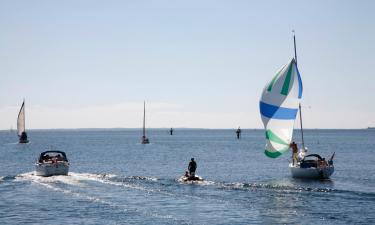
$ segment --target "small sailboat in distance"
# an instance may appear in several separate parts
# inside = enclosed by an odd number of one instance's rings
[[[143,134],[141,142],[143,144],[148,144],[150,143],[148,138],[146,136],[145,120],[145,101],[144,103],[144,108],[143,123]]]
[[[334,171],[333,161],[334,153],[328,162],[323,158],[317,154],[305,155],[307,151],[304,144],[301,107],[300,102],[302,98],[302,90],[303,92],[302,80],[297,65],[297,59],[295,43],[295,37],[294,35],[295,58],[293,58],[277,72],[273,79],[264,87],[260,102],[260,112],[265,129],[266,142],[265,153],[268,157],[276,158],[288,151],[292,145],[294,149],[293,158],[293,162],[289,164],[292,177],[299,178],[325,179],[330,177]],[[302,143],[302,148],[298,154],[297,145],[292,140],[294,128],[294,124],[299,110],[300,115],[300,119]]]
[[[21,108],[18,115],[17,122],[17,133],[19,137],[19,143],[28,143],[27,135],[25,127],[25,99],[22,104]]]

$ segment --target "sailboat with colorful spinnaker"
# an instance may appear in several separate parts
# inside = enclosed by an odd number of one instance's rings
[[[27,137],[27,135],[25,127],[25,100],[24,100],[20,109],[17,119],[17,133],[19,137],[19,143],[28,143],[29,141]]]
[[[293,58],[277,72],[271,81],[269,81],[263,90],[259,105],[261,117],[265,128],[266,145],[264,154],[271,158],[276,158],[289,150],[292,141],[294,126],[298,111],[300,112],[300,118],[302,142],[302,149],[295,153],[293,161],[289,166],[292,176],[296,178],[329,178],[334,171],[333,160],[334,153],[328,162],[323,158],[317,154],[306,155],[307,150],[304,145],[301,107],[300,103],[302,98],[303,89],[302,80],[297,65],[297,57],[295,53],[295,58]],[[295,36],[294,43],[295,45]]]

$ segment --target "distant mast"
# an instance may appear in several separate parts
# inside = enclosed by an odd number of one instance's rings
[[[302,116],[301,103],[299,103],[299,109],[300,125],[301,132],[302,146],[304,150],[305,148],[304,142],[303,127]],[[298,68],[297,56],[296,45],[295,31],[293,29],[292,33],[293,31],[294,48],[294,52],[296,64],[297,68]]]
[[[142,142],[140,143],[145,144],[149,144],[149,140],[146,136],[145,121],[145,100],[144,102],[144,108],[143,123],[143,131]]]
[[[143,124],[143,137],[146,137],[145,124],[145,100],[144,103],[144,111]]]

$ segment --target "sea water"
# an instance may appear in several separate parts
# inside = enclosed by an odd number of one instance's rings
[[[327,158],[336,153],[334,160],[335,171],[330,180],[318,181],[305,181],[291,178],[288,165],[291,156],[290,152],[276,159],[267,158],[263,152],[265,142],[263,130],[243,130],[241,139],[237,141],[235,130],[195,129],[175,129],[173,136],[169,135],[168,129],[150,129],[147,134],[152,144],[146,145],[140,144],[141,131],[136,129],[79,130],[32,130],[28,132],[30,144],[18,144],[16,134],[8,131],[0,131],[0,224],[375,224],[375,130],[306,130],[304,134],[309,153],[318,153]],[[35,160],[42,151],[51,149],[65,151],[71,164],[69,176],[38,177],[33,174]],[[193,156],[198,164],[197,174],[205,178],[204,183],[186,184],[177,181],[185,172],[189,161]],[[295,137],[299,141],[299,134],[297,130]]]

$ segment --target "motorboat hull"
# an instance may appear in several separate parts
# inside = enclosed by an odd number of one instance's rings
[[[316,167],[302,168],[298,165],[289,164],[289,167],[293,178],[310,179],[328,179],[333,174],[334,170],[334,166],[332,165],[319,168]]]
[[[68,175],[69,169],[69,163],[67,162],[58,162],[56,163],[37,163],[35,166],[35,171],[37,176],[45,176],[64,175]]]
[[[204,179],[202,177],[198,176],[194,176],[193,178],[184,176],[181,177],[177,180],[180,182],[197,182],[204,181]]]

